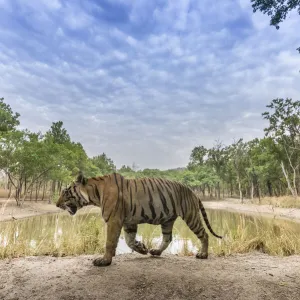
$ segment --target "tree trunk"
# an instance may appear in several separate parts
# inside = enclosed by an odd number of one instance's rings
[[[272,185],[270,180],[268,178],[267,182],[267,186],[269,195],[271,198],[273,196]]]
[[[238,174],[237,178],[238,182],[239,193],[241,202],[243,205],[243,195],[242,191],[241,182]]]
[[[24,185],[24,196],[27,190],[27,179],[25,176]]]
[[[223,181],[222,191],[223,193],[223,199],[225,199],[225,182]]]
[[[252,180],[251,185],[251,200],[253,200],[254,196],[254,184]]]
[[[220,190],[220,182],[217,182],[217,199],[220,200],[221,191]]]
[[[36,183],[35,186],[35,194],[36,192],[35,197],[35,202],[37,202],[38,198],[38,183]]]
[[[48,203],[51,204],[53,196],[55,193],[55,192],[56,183],[53,179],[52,184],[51,190]]]
[[[33,188],[31,188],[30,195],[30,201],[32,201],[32,198]]]
[[[15,193],[15,199],[17,203],[17,206],[21,206],[21,196],[23,184],[22,182],[18,182],[18,183]]]
[[[283,162],[282,160],[281,164],[282,170],[284,175],[287,182],[288,188],[289,189],[291,193],[294,198],[297,198],[297,190],[295,188],[295,184],[296,180],[295,175],[295,169],[294,172],[294,179],[293,177],[294,189],[292,186],[289,178],[287,173],[286,172]]]
[[[45,181],[43,184],[43,189],[42,198],[42,202],[44,200],[46,188],[47,187],[47,183]]]

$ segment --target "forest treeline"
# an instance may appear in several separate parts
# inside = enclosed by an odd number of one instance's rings
[[[112,159],[104,153],[89,158],[80,142],[73,141],[64,126],[62,121],[53,122],[48,131],[43,133],[20,129],[19,113],[13,112],[12,108],[0,97],[0,169],[6,179],[1,181],[2,188],[8,189],[19,205],[27,198],[32,198],[33,192],[36,198],[51,199],[57,196],[61,189],[75,177],[80,169],[87,176],[97,176],[106,174],[116,171],[128,178],[137,178],[145,176],[154,176],[176,180],[186,184],[203,195],[217,198],[238,196],[242,199],[255,197],[291,195],[296,198],[300,190],[300,142],[299,138],[300,130],[300,101],[294,101],[288,98],[284,99],[274,99],[266,108],[266,112],[262,112],[262,117],[268,121],[268,125],[264,130],[264,137],[246,141],[239,139],[228,145],[224,145],[221,141],[217,141],[209,150],[202,145],[197,145],[191,151],[189,162],[185,168],[181,168],[169,170],[149,169],[137,170],[136,166],[123,166],[118,170]]]

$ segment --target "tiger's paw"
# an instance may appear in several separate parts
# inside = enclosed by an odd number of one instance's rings
[[[204,253],[200,252],[196,254],[196,258],[201,259],[207,259],[208,257],[208,253]]]
[[[98,257],[100,258],[96,258],[93,262],[93,265],[96,266],[100,267],[109,266],[111,264],[112,260],[105,259],[104,257]]]
[[[135,251],[139,253],[144,255],[148,254],[148,250],[145,245],[141,242],[136,241],[134,247],[134,251]]]
[[[157,249],[150,249],[149,252],[151,255],[156,256],[160,256],[162,252],[161,250]]]

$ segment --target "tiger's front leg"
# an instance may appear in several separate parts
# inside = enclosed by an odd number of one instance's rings
[[[137,228],[137,224],[124,224],[124,232],[126,244],[133,250],[141,254],[145,255],[148,253],[148,249],[146,247],[142,242],[136,241]]]
[[[115,256],[115,253],[118,242],[122,227],[122,224],[120,220],[115,219],[111,218],[107,223],[107,231],[106,244],[106,248],[105,253],[103,257],[96,258],[93,262],[94,266],[108,266],[110,265],[112,261],[112,257]]]

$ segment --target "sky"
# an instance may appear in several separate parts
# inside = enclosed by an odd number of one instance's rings
[[[223,1],[199,0],[100,0],[71,0],[0,0],[0,95],[15,111],[20,113],[21,128],[27,128],[32,131],[47,131],[53,122],[62,120],[73,141],[82,143],[88,155],[93,156],[105,152],[118,166],[136,164],[141,168],[155,168],[166,169],[186,166],[192,149],[196,146],[212,147],[217,139],[227,145],[240,138],[247,140],[263,136],[263,128],[267,125],[261,115],[273,98],[292,98],[299,101],[300,81],[300,56],[296,50],[300,45],[299,33],[300,17],[297,13],[291,13],[278,31],[269,25],[269,17],[258,12],[254,14],[249,0],[229,0]]]

